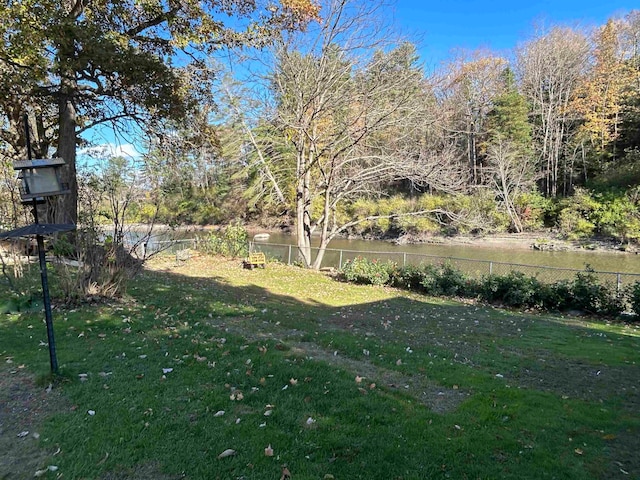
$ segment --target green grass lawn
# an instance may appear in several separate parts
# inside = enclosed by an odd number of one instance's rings
[[[40,417],[29,424],[38,429],[38,438],[16,438],[21,431],[20,415],[5,410],[0,417],[0,433],[15,451],[23,442],[32,462],[0,462],[0,478],[32,478],[36,471],[56,466],[41,478],[94,479],[280,479],[285,466],[293,479],[592,479],[640,478],[640,330],[636,327],[579,319],[525,314],[423,297],[392,289],[344,284],[321,274],[270,263],[266,269],[242,270],[239,262],[199,256],[178,267],[171,258],[157,260],[133,283],[125,300],[109,305],[99,304],[54,311],[58,356],[63,379],[54,389],[55,401],[39,405]],[[25,373],[45,379],[49,361],[41,312],[0,316],[0,373],[7,388]],[[41,380],[42,387],[31,387],[39,396],[48,382]],[[217,458],[226,449],[235,450],[233,455]]]

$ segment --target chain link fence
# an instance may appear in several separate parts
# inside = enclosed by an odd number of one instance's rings
[[[357,257],[361,257],[393,262],[401,266],[411,265],[448,263],[466,274],[476,278],[491,274],[504,275],[516,271],[548,283],[574,279],[576,274],[586,270],[522,264],[485,260],[480,260],[415,253],[399,252],[361,251],[338,249],[327,249],[322,264],[322,268],[335,268],[340,269],[348,261]],[[283,244],[260,243],[250,242],[250,251],[263,251],[268,258],[287,264],[293,264],[301,262],[298,249],[295,245]],[[640,280],[640,274],[620,272],[595,271],[594,273],[602,284],[614,285],[619,290],[625,286]],[[316,256],[319,248],[312,248],[312,256]]]

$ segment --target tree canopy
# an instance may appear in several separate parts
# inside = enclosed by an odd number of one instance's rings
[[[64,215],[76,221],[75,168],[78,133],[102,123],[110,122],[114,125],[125,119],[148,124],[159,118],[180,118],[197,104],[199,96],[207,94],[206,83],[197,73],[205,55],[230,46],[261,45],[271,40],[279,30],[301,28],[320,11],[311,0],[284,0],[278,5],[247,0],[183,0],[166,2],[161,0],[124,0],[87,2],[80,0],[46,1],[23,1],[3,0],[0,4],[0,85],[2,122],[0,136],[8,146],[4,151],[11,156],[23,156],[25,142],[20,124],[23,113],[28,113],[35,126],[37,153],[45,155],[50,146],[57,149],[57,155],[66,160],[69,168],[66,177],[74,194],[66,198],[51,219],[61,221]]]

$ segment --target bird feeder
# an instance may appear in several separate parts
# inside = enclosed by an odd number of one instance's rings
[[[55,158],[51,159],[33,159],[14,162],[14,169],[19,171],[18,179],[20,180],[20,192],[22,202],[26,202],[43,199],[44,197],[61,195],[70,193],[68,184],[62,182],[60,170],[65,164],[64,160],[60,158]]]

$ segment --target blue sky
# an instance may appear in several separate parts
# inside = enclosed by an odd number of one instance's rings
[[[390,11],[398,28],[420,46],[421,59],[427,69],[436,68],[449,57],[451,51],[457,48],[469,50],[485,47],[505,55],[518,44],[532,35],[535,24],[552,25],[558,24],[590,26],[603,25],[610,16],[621,16],[640,5],[628,0],[489,0],[482,1],[464,0],[395,0],[395,5]],[[115,138],[112,132],[107,129],[96,129],[92,140],[115,155],[122,155],[128,158],[138,156],[141,146],[134,147],[135,138]]]
[[[421,53],[424,64],[434,66],[446,59],[450,51],[455,48],[473,49],[486,47],[499,52],[511,49],[520,42],[530,37],[534,30],[534,24],[553,25],[559,24],[592,26],[604,24],[609,17],[623,15],[634,8],[640,9],[640,3],[627,0],[510,0],[487,0],[483,1],[465,0],[396,0],[395,19],[398,26],[406,33],[420,36]]]

